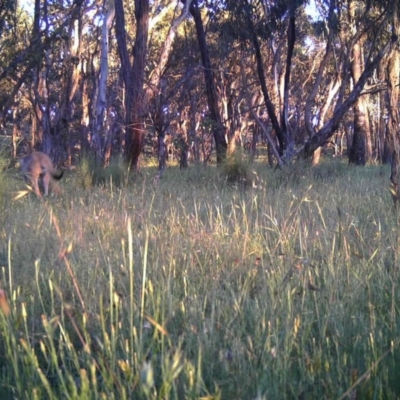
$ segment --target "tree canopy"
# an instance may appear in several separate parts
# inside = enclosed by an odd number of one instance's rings
[[[376,1],[342,0],[303,1],[273,0],[215,1],[118,0],[98,1],[36,0],[28,7],[18,2],[5,0],[0,3],[0,104],[3,132],[12,138],[14,155],[32,149],[47,151],[59,160],[71,162],[80,150],[92,150],[101,161],[107,163],[113,154],[124,154],[132,167],[138,169],[142,154],[158,156],[161,171],[169,155],[177,158],[183,168],[190,161],[207,162],[215,158],[219,163],[239,146],[254,156],[265,150],[270,163],[282,165],[295,157],[313,158],[317,162],[321,149],[330,149],[335,155],[348,156],[350,162],[362,165],[370,161],[389,162],[397,148],[399,129],[394,110],[398,108],[399,65],[398,6],[396,0]]]

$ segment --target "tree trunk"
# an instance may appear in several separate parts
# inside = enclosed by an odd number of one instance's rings
[[[388,164],[392,162],[391,161],[393,151],[393,147],[390,143],[389,135],[387,133],[387,127],[386,114],[388,94],[386,91],[381,91],[378,95],[378,114],[377,118],[376,147],[377,157],[378,161],[384,164]],[[378,67],[378,78],[380,82],[385,82],[386,78],[387,68],[387,60],[382,60]]]
[[[255,29],[250,11],[250,7],[247,7],[247,22],[255,52],[256,59],[257,63],[257,71],[260,84],[268,114],[277,137],[279,144],[279,156],[281,157],[288,146],[288,139],[285,132],[284,132],[279,123],[275,110],[274,106],[271,100],[267,86],[266,81],[264,70],[264,64],[262,58],[261,50],[260,46]]]
[[[125,19],[124,9],[122,0],[114,0],[115,6],[115,16],[116,22],[115,26],[118,51],[121,65],[121,73],[124,85],[123,95],[124,101],[124,116],[123,114],[125,125],[125,149],[129,149],[131,145],[133,133],[132,132],[132,113],[133,101],[132,78],[132,68],[126,40]],[[127,154],[126,157],[128,159]]]
[[[94,146],[97,157],[100,161],[104,161],[104,132],[103,134],[104,126],[105,111],[107,106],[107,96],[106,98],[107,90],[108,66],[109,40],[109,31],[115,15],[115,9],[114,2],[111,0],[108,5],[108,9],[104,9],[104,16],[102,28],[101,47],[101,58],[99,79],[98,88],[96,110],[95,120],[93,127],[92,137],[93,137],[92,143]]]
[[[20,131],[18,121],[18,107],[17,102],[15,102],[12,107],[13,124],[12,135],[12,140],[13,158],[15,159],[17,156],[17,150],[18,142],[20,138]]]
[[[210,117],[214,124],[212,129],[216,147],[217,159],[217,164],[221,164],[226,157],[227,149],[227,144],[225,136],[225,130],[222,123],[218,105],[218,101],[214,79],[206,40],[205,33],[197,0],[193,0],[190,7],[190,11],[195,23],[199,47],[201,55],[205,81],[208,105]]]
[[[173,22],[161,49],[159,61],[151,73],[148,86],[147,86],[145,103],[148,104],[153,103],[156,116],[156,128],[158,144],[159,174],[160,177],[166,165],[165,133],[165,129],[163,122],[163,106],[161,103],[161,91],[160,82],[165,70],[171,51],[172,51],[177,29],[187,17],[189,13],[189,9],[192,0],[187,0],[181,13]]]
[[[286,145],[285,152],[290,146],[294,145],[293,138],[288,125],[289,113],[289,103],[290,83],[290,79],[291,67],[296,35],[295,34],[295,8],[293,4],[290,8],[290,13],[287,32],[287,46],[288,46],[286,59],[284,80],[283,95],[283,107],[281,111],[281,128],[285,136],[286,140]]]
[[[356,100],[353,109],[354,118],[353,141],[349,154],[349,163],[360,165],[365,165],[371,156],[371,142],[369,128],[369,123],[365,96],[359,96]],[[360,78],[362,71],[362,66],[364,63],[362,39],[361,38],[353,45],[352,52],[352,59],[351,66],[352,78],[355,85]],[[354,38],[357,34],[357,28],[355,18],[357,3],[353,0],[349,0],[349,21]]]
[[[353,141],[350,149],[349,156],[349,163],[359,165],[365,165],[367,161],[367,150],[366,140],[367,134],[366,129],[369,124],[367,123],[368,115],[367,115],[364,102],[362,98],[358,98],[354,105],[353,110],[354,115],[353,130]]]
[[[400,142],[399,121],[400,123],[399,111],[398,107],[399,103],[400,81],[399,73],[400,69],[400,50],[399,46],[400,30],[400,9],[397,1],[393,1],[392,26],[392,39],[394,43],[394,48],[390,58],[389,59],[387,69],[388,93],[389,100],[388,105],[388,114],[389,118],[388,123],[388,132],[394,149],[392,158],[390,179],[391,183],[391,192],[395,207],[400,199],[399,182]]]
[[[125,136],[126,158],[130,166],[137,171],[139,168],[139,157],[143,147],[144,131],[144,112],[146,111],[144,103],[144,72],[147,53],[148,30],[149,20],[149,0],[135,0],[136,38],[133,53],[134,62],[132,68],[126,42],[125,21],[124,9],[122,0],[115,0],[116,33],[118,50],[121,62],[121,70],[125,88]]]
[[[166,166],[166,161],[167,153],[166,155],[165,135],[165,131],[160,131],[162,132],[158,132],[157,136],[158,146],[158,162],[159,160],[158,170],[160,175],[162,174]]]
[[[134,85],[130,90],[133,90],[133,109],[127,111],[132,113],[132,126],[128,128],[128,135],[131,136],[131,142],[127,152],[128,161],[135,171],[139,171],[139,157],[143,149],[144,133],[144,114],[146,111],[146,106],[144,103],[144,79],[147,54],[148,31],[149,19],[149,0],[135,0],[136,34],[136,38],[133,53],[132,81]]]
[[[243,60],[240,61],[243,85],[245,98],[247,103],[247,106],[255,121],[262,131],[268,143],[269,153],[273,152],[272,153],[275,157],[277,161],[279,166],[282,167],[283,165],[283,161],[280,153],[276,145],[276,140],[266,127],[264,123],[258,116],[254,109],[253,105],[251,101],[250,96],[248,89],[248,85]],[[273,157],[269,157],[270,163]]]
[[[312,108],[315,103],[315,99],[321,84],[325,69],[330,59],[335,30],[333,26],[334,7],[335,3],[334,0],[331,0],[329,5],[328,28],[329,29],[326,47],[324,56],[319,66],[317,74],[310,93],[307,98],[305,106],[305,127],[309,136],[315,135],[315,128],[313,125],[313,121]],[[335,83],[331,82],[327,96],[324,105],[320,108],[317,128],[320,129],[323,125],[325,116],[330,106],[332,101],[340,86],[338,78]],[[320,146],[313,154],[312,165],[317,165],[320,160],[322,149]]]
[[[81,143],[83,152],[87,152],[89,149],[90,135],[89,131],[90,121],[90,103],[89,84],[88,82],[89,78],[87,70],[87,65],[88,61],[84,59],[82,66],[82,72],[81,92],[82,113],[81,122]],[[68,157],[70,163],[72,160],[72,155],[69,151]]]
[[[345,114],[356,101],[364,87],[366,82],[384,56],[388,54],[392,47],[392,40],[382,48],[382,49],[371,61],[367,63],[364,70],[359,79],[345,101],[342,102],[335,110],[331,119],[317,132],[306,142],[303,151],[303,155],[307,158],[312,157],[313,152],[330,138],[336,131]]]

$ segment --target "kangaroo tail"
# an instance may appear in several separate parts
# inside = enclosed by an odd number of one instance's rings
[[[54,172],[53,171],[52,176],[55,180],[60,180],[62,178],[64,171],[62,170],[61,172],[57,173],[58,172]]]

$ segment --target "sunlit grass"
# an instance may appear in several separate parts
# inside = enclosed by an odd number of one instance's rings
[[[110,183],[83,189],[77,174],[69,173],[60,184],[63,194],[41,201],[32,195],[12,202],[13,194],[22,183],[14,180],[0,213],[2,246],[0,250],[1,282],[0,311],[5,300],[10,312],[0,312],[0,398],[39,399],[48,398],[95,399],[99,398],[188,399],[338,398],[345,394],[359,399],[400,397],[398,336],[399,328],[398,228],[388,188],[388,167],[357,168],[338,163],[312,168],[303,165],[283,171],[273,171],[264,165],[254,165],[258,185],[231,185],[215,168],[199,166],[185,171],[175,168],[167,169],[160,181],[154,182],[155,168],[150,166],[118,188]]]

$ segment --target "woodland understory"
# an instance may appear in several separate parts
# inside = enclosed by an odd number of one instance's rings
[[[371,162],[392,163],[391,180],[394,201],[398,198],[399,120],[398,109],[400,84],[399,5],[397,0],[361,1],[218,0],[214,1],[186,0],[177,1],[147,0],[78,0],[73,2],[62,0],[34,0],[27,2],[5,0],[0,3],[0,105],[3,134],[11,140],[13,157],[35,150],[45,151],[57,162],[67,167],[73,165],[82,154],[93,154],[100,164],[107,165],[113,156],[123,156],[132,171],[139,170],[142,153],[158,156],[160,174],[169,158],[176,158],[182,168],[192,161],[206,163],[216,159],[219,164],[239,146],[255,158],[260,146],[267,148],[269,163],[282,168],[293,159],[307,158],[317,165],[322,147],[332,147],[336,155],[345,155],[351,164],[364,165]]]
[[[0,399],[272,399],[392,399],[400,397],[399,309],[399,198],[400,131],[399,108],[400,74],[400,3],[395,0],[0,0]],[[44,151],[64,173],[59,194],[40,200],[28,191],[14,167],[15,160],[34,151]]]

